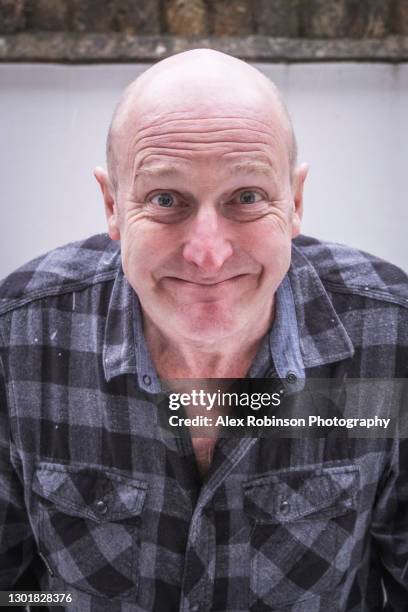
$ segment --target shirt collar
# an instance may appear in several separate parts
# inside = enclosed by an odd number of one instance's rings
[[[108,381],[117,376],[125,374],[133,374],[137,376],[138,387],[148,392],[158,393],[162,391],[162,387],[151,359],[145,340],[143,332],[141,310],[139,299],[124,275],[122,267],[119,262],[119,268],[113,286],[109,304],[105,328],[103,351],[103,363],[105,378]]]
[[[335,310],[317,273],[312,265],[296,246],[292,244],[292,262],[289,270],[276,293],[276,313],[273,325],[261,346],[249,372],[250,377],[259,376],[272,355],[276,372],[273,374],[286,381],[304,380],[304,369],[338,361],[352,356],[354,351],[351,341]],[[139,387],[149,392],[159,393],[162,388],[145,342],[142,327],[142,320],[139,300],[124,275],[120,264],[111,294],[105,329],[103,352],[103,364],[106,381],[124,373],[137,374]]]
[[[273,376],[283,379],[292,376],[300,379],[304,378],[304,370],[302,357],[300,351],[300,345],[293,294],[288,276],[286,275],[277,290],[275,296],[275,315],[272,327],[264,339],[249,372],[249,377],[259,378]]]
[[[352,342],[337,313],[315,268],[307,258],[303,255],[298,247],[292,243],[292,260],[288,274],[294,298],[297,325],[299,331],[300,349],[305,369],[335,362],[352,357],[354,353],[354,348]]]
[[[105,379],[108,381],[119,375],[136,373],[136,364],[135,337],[133,325],[134,292],[124,276],[120,260],[120,250],[118,253],[118,270],[114,281],[109,303],[105,327],[102,356]]]

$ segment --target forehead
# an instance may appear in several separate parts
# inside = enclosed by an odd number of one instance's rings
[[[128,88],[113,122],[112,137],[110,141],[116,160],[123,171],[136,168],[148,162],[152,156],[171,156],[181,159],[198,162],[203,156],[218,157],[224,163],[242,154],[253,156],[258,153],[264,158],[288,160],[291,150],[291,126],[275,87],[266,77],[253,68],[237,60],[211,53],[193,53],[194,57],[184,54],[164,61],[149,69]]]
[[[228,167],[230,173],[247,172],[266,174],[271,168],[275,170],[280,166],[288,165],[288,140],[280,122],[268,113],[257,113],[252,109],[225,109],[224,112],[209,113],[199,109],[192,110],[187,108],[182,111],[148,113],[142,116],[135,117],[134,122],[130,122],[123,145],[126,152],[126,170],[131,170],[135,176],[142,174],[147,177],[155,175],[168,176],[182,170],[192,164],[206,168]]]
[[[269,163],[288,165],[292,149],[291,129],[286,114],[274,87],[268,79],[249,66],[229,62],[189,63],[161,69],[156,68],[143,74],[127,92],[120,112],[113,122],[113,136],[110,140],[118,173],[122,178],[148,162],[155,156],[171,157],[198,164],[202,158],[217,159],[224,165],[234,158],[244,154],[252,157],[257,154],[267,158]]]

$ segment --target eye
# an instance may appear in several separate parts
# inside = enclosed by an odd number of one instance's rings
[[[169,208],[172,207],[175,202],[175,200],[172,194],[167,192],[163,192],[153,196],[150,201],[154,204],[156,204],[161,207],[165,208]]]
[[[244,190],[246,191],[241,191],[238,195],[238,199],[239,203],[244,204],[251,204],[256,203],[262,200],[263,198],[261,194],[256,191],[252,190]]]

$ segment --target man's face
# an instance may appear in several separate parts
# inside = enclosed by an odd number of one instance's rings
[[[268,114],[246,107],[230,111],[223,107],[209,115],[208,109],[187,108],[182,112],[162,111],[145,114],[123,144],[125,151],[119,169],[115,209],[110,218],[111,237],[120,238],[124,273],[140,300],[145,316],[160,329],[197,342],[211,342],[232,336],[271,319],[274,293],[288,269],[290,262],[291,239],[299,233],[299,218],[290,178],[287,135],[277,121],[272,121]]]

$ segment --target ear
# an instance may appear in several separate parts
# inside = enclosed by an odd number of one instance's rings
[[[293,179],[293,188],[292,186],[293,202],[294,206],[292,216],[292,238],[294,238],[300,234],[301,228],[301,222],[303,214],[303,198],[304,184],[308,173],[309,167],[307,163],[303,163],[295,169]]]
[[[105,207],[105,211],[108,227],[108,234],[112,240],[119,240],[120,238],[119,223],[117,205],[115,201],[114,192],[108,174],[104,168],[96,167],[93,172],[102,192]]]

